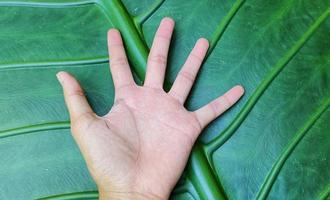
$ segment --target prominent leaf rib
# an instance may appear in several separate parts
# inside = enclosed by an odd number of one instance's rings
[[[280,73],[289,62],[298,52],[304,45],[307,41],[315,32],[318,28],[327,18],[329,14],[329,10],[328,8],[311,26],[292,47],[289,51],[286,52],[283,56],[276,64],[269,73],[260,84],[251,96],[241,111],[225,131],[206,145],[206,150],[208,155],[208,159],[212,162],[212,156],[213,152],[226,142],[234,133],[238,128],[244,120],[255,105],[264,92],[268,87],[271,83]]]
[[[21,69],[29,68],[34,67],[45,67],[50,66],[48,67],[61,66],[75,66],[88,65],[97,64],[106,63],[109,61],[108,57],[99,57],[101,58],[89,59],[70,60],[64,61],[54,61],[38,62],[28,63],[30,62],[18,63],[12,63],[0,64],[0,71],[4,70]]]
[[[330,98],[329,98],[325,100],[325,101],[311,117],[305,124],[302,128],[296,135],[293,139],[287,146],[278,158],[276,162],[274,164],[271,170],[267,176],[258,193],[257,198],[258,200],[262,200],[266,199],[280,171],[284,164],[291,154],[295,149],[299,143],[308,132],[313,126],[316,122],[329,107],[330,105]]]
[[[164,0],[156,0],[147,10],[134,18],[135,24],[140,28],[143,23],[155,12],[156,12],[161,5],[166,1]],[[141,33],[143,32],[140,29]]]
[[[39,124],[32,125],[21,127],[14,128],[6,130],[0,131],[0,139],[2,138],[14,136],[23,134],[39,132],[39,131],[52,130],[65,129],[69,129],[70,127],[70,122],[68,121],[62,121],[58,122],[51,122]]]
[[[40,198],[36,199],[39,200],[87,200],[87,199],[89,200],[94,199],[94,200],[98,199],[98,192],[96,191],[87,191],[83,192],[79,192],[64,194],[59,194],[57,195]]]
[[[320,194],[318,198],[316,199],[319,200],[328,200],[330,197],[330,182]]]
[[[237,0],[233,5],[228,13],[221,21],[219,25],[215,31],[213,36],[211,38],[210,45],[209,49],[207,53],[207,57],[211,54],[213,50],[221,38],[227,27],[228,26],[235,15],[239,10],[245,1],[246,0]]]
[[[0,1],[0,6],[13,6],[32,7],[38,7],[57,8],[63,8],[73,6],[81,6],[86,5],[95,4],[95,1],[86,1],[68,2],[49,2],[25,1],[8,1],[10,2],[3,1],[5,2]]]
[[[175,189],[172,193],[173,196],[177,195],[184,194],[184,193],[189,195],[189,196],[194,197],[195,200],[196,196],[198,196],[195,189],[191,183],[189,179],[188,181],[186,178],[186,180],[183,184],[179,185],[177,185]]]
[[[150,42],[161,17],[168,16],[177,19],[180,26],[176,28],[174,56],[182,60],[184,53],[189,53],[189,42],[203,35],[210,39],[207,64],[212,64],[202,71],[196,87],[205,91],[205,95],[215,92],[216,88],[222,89],[235,81],[226,78],[238,75],[237,80],[248,89],[256,88],[239,114],[232,121],[232,110],[226,113],[221,120],[215,122],[215,127],[226,128],[222,133],[205,145],[198,141],[186,170],[187,175],[173,192],[173,199],[200,199],[253,198],[264,199],[277,193],[279,177],[290,176],[284,171],[296,155],[298,150],[311,134],[314,142],[318,142],[313,132],[329,108],[329,96],[323,94],[328,85],[328,51],[324,49],[328,42],[324,34],[318,35],[314,33],[329,14],[329,9],[321,15],[324,7],[328,5],[322,0],[317,0],[313,6],[307,1],[290,0],[282,3],[238,0],[222,1],[194,1],[190,2],[165,0],[143,0],[141,4],[127,0],[125,5],[119,0],[34,0],[0,1],[0,8],[5,12],[1,19],[4,23],[0,36],[4,42],[0,67],[2,83],[0,89],[4,94],[0,100],[3,128],[0,132],[1,149],[9,153],[1,155],[1,160],[7,161],[0,171],[3,181],[0,187],[10,191],[0,195],[1,198],[22,197],[49,199],[98,199],[97,189],[83,165],[83,161],[69,133],[69,126],[60,89],[54,74],[60,69],[70,71],[77,76],[90,96],[91,104],[101,113],[107,111],[103,107],[111,102],[114,94],[113,88],[106,89],[111,83],[111,79],[102,75],[109,72],[107,63],[109,60],[106,49],[106,30],[110,27],[118,28],[122,33],[131,65],[139,80],[143,81],[146,70],[146,63],[149,50],[146,41]],[[265,113],[251,112],[261,110],[261,99],[266,100],[262,106],[266,106],[271,94],[267,91],[267,99],[264,92],[277,86],[280,92],[292,94],[291,87],[282,82],[272,81],[278,77],[287,82],[295,81],[305,87],[301,87],[294,94],[298,100],[303,95],[309,95],[306,101],[315,99],[320,104],[320,93],[325,100],[321,107],[311,110],[299,121],[298,131],[291,132],[295,134],[282,151],[282,140],[272,146],[265,156],[276,163],[263,160],[268,167],[258,172],[258,161],[244,160],[249,158],[248,152],[232,149],[230,145],[253,141],[244,141],[250,128],[246,129],[241,124],[249,121],[248,126],[255,126],[254,121],[261,123],[257,117]],[[284,112],[279,114],[276,123],[289,120],[283,124],[256,125],[258,130],[262,131],[260,127],[268,127],[275,128],[270,133],[285,127],[297,117]],[[302,186],[304,190],[319,187],[317,197],[321,200],[329,198],[330,188],[326,179],[322,184]],[[300,100],[287,102],[279,98],[278,103],[294,110],[305,108]],[[27,189],[22,189],[18,192],[5,187],[9,181],[12,188],[19,188],[31,177],[35,179]],[[302,66],[301,73],[294,62],[301,59],[311,63]],[[246,74],[245,63],[258,65],[250,74]],[[307,49],[300,50],[313,34],[313,42]],[[272,64],[263,68],[263,62],[273,55]],[[264,78],[258,83],[248,80],[255,76]],[[15,41],[25,30],[29,35],[21,40]],[[217,86],[219,78],[226,81],[223,88]],[[202,102],[202,98],[192,95],[191,101]],[[169,62],[170,68],[179,66],[178,62]],[[319,67],[312,70],[308,65],[316,63]],[[246,170],[248,175],[241,178],[241,170]],[[37,23],[29,24],[30,19],[38,18]],[[31,48],[31,55],[20,50]],[[35,116],[25,120],[24,115],[30,114]],[[320,168],[328,162],[323,160],[320,165],[315,159]],[[56,134],[34,134],[51,131]],[[308,92],[311,84],[316,91]],[[41,188],[38,180],[42,180],[45,185]],[[238,60],[236,48],[241,48]],[[306,24],[312,23],[304,34]],[[213,132],[210,126],[205,135]],[[246,38],[242,38],[251,31],[252,35]],[[273,46],[273,35],[278,43]],[[273,48],[262,53],[263,48]],[[304,83],[306,75],[310,82]],[[235,67],[231,67],[232,61],[236,62]],[[289,130],[280,134],[291,134]],[[260,21],[259,16],[268,18]],[[30,82],[26,82],[26,77],[30,77]],[[23,111],[15,117],[19,109]],[[230,163],[220,163],[224,159]],[[237,179],[242,186],[237,187]],[[23,16],[25,20],[15,19]],[[81,31],[76,27],[85,27]],[[21,146],[27,147],[22,152]],[[212,154],[219,149],[219,154]],[[251,183],[256,185],[244,187]],[[275,30],[274,24],[280,27]],[[63,16],[65,20],[57,20]],[[289,26],[298,21],[297,25]],[[272,158],[274,151],[277,156]],[[250,193],[246,197],[244,192]],[[47,167],[50,171],[44,172]],[[170,84],[166,83],[168,89]]]
[[[210,162],[207,162],[207,158],[203,147],[200,143],[196,143],[191,154],[187,169],[188,175],[198,194],[201,199],[216,200],[223,200],[227,199],[226,195],[222,188],[220,183],[217,179],[214,172],[211,168]]]
[[[292,5],[292,0],[288,1],[286,1],[282,8],[283,8],[283,10],[281,9],[272,15],[271,20],[267,24],[262,30],[259,34],[258,32],[258,37],[251,43],[249,48],[247,49],[243,55],[241,55],[240,62],[226,75],[229,77],[233,76],[233,72],[236,70],[240,69],[242,66],[242,65],[252,50],[255,50],[257,43],[263,40],[263,37],[268,30],[273,27],[274,23],[279,16],[283,16],[285,14],[285,10],[287,10],[293,6],[295,5],[293,3]]]
[[[101,0],[98,4],[103,10],[107,16],[114,26],[120,30],[124,40],[127,53],[131,64],[135,73],[136,73],[140,80],[144,80],[146,68],[146,62],[149,49],[140,35],[139,32],[135,26],[134,22],[120,0],[113,0],[109,1]]]

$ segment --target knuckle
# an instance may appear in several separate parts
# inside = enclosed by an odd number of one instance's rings
[[[156,37],[158,38],[156,39],[164,40],[165,42],[169,42],[171,38],[170,39],[170,35],[169,37],[170,30],[167,30],[165,31],[169,33],[157,33]]]
[[[128,62],[126,58],[122,57],[122,58],[110,59],[110,63],[111,67],[118,67],[126,65],[128,65]]]
[[[191,82],[193,82],[195,78],[195,76],[191,73],[187,71],[182,71],[180,72],[180,76],[181,76],[190,81]]]
[[[196,129],[200,132],[203,130],[204,126],[202,122],[197,115],[196,112],[190,112],[190,113],[192,116],[193,120],[194,120],[196,125]]]
[[[177,92],[173,90],[170,90],[170,92],[171,96],[172,96],[181,103],[183,103],[183,102],[185,98],[182,94],[180,94]]]
[[[80,89],[76,89],[76,90],[70,93],[69,92],[67,96],[70,97],[84,97],[85,96],[84,91]]]
[[[218,115],[219,111],[217,110],[219,110],[218,106],[219,106],[217,102],[218,101],[214,101],[210,103],[209,106],[210,109],[213,115],[213,118],[216,118]]]
[[[204,59],[199,56],[193,53],[192,54],[191,52],[190,57],[195,60],[199,63],[201,63],[203,60]]]
[[[159,54],[154,54],[156,55],[151,55],[149,59],[150,62],[154,62],[158,64],[162,65],[166,64],[167,60],[167,57],[163,55]]]
[[[232,107],[230,106],[234,103],[230,102],[230,101],[226,95],[225,93],[221,98],[220,98],[223,105],[226,109],[230,107]]]

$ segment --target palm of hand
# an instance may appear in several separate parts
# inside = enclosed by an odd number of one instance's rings
[[[101,192],[108,193],[103,196],[111,197],[112,193],[136,193],[148,198],[167,198],[183,170],[194,142],[203,128],[214,119],[236,102],[243,93],[243,89],[238,85],[222,96],[194,112],[190,112],[184,108],[183,104],[188,94],[203,58],[209,45],[205,39],[199,40],[184,65],[170,91],[166,93],[162,88],[166,64],[166,60],[169,43],[174,24],[172,20],[166,18],[161,24],[156,34],[154,42],[149,55],[147,73],[144,87],[136,85],[130,73],[120,36],[117,30],[109,30],[109,51],[112,56],[110,60],[110,66],[116,90],[115,104],[107,115],[100,117],[95,114],[89,106],[77,81],[69,74],[61,72],[58,77],[64,89],[65,99],[69,109],[72,126],[72,132],[86,160],[87,165]]]
[[[180,174],[184,167],[195,138],[201,130],[197,120],[193,114],[185,109],[178,101],[163,91],[151,88],[135,87],[124,87],[120,97],[107,115],[103,117],[98,117],[93,120],[88,120],[92,123],[84,122],[85,126],[78,126],[84,129],[79,131],[91,133],[84,139],[89,142],[89,147],[86,152],[93,164],[91,170],[95,177],[100,177],[100,182],[104,182],[113,185],[113,183],[125,185],[129,183],[134,187],[141,184],[147,187],[150,185],[158,186],[156,194],[171,192],[169,191],[161,191],[165,188],[170,188],[174,185],[166,185],[176,179]],[[164,185],[160,185],[159,176],[163,179],[169,179]],[[134,188],[136,191],[149,188]]]

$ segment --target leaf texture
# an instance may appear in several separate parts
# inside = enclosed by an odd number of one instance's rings
[[[193,110],[208,102],[236,84],[243,84],[247,93],[240,102],[205,129],[195,146],[185,172],[173,192],[171,199],[328,199],[330,194],[330,110],[330,38],[329,0],[289,0],[285,1],[255,0],[207,0],[203,1],[165,0],[122,1],[116,0],[0,0],[0,186],[0,199],[97,199],[97,188],[88,172],[83,159],[70,134],[68,116],[60,89],[55,77],[57,71],[66,70],[72,73],[80,80],[95,111],[102,115],[110,109],[113,102],[114,93],[113,84],[109,74],[106,44],[106,32],[111,27],[119,28],[123,35],[125,44],[136,81],[140,83],[144,80],[146,58],[155,32],[161,18],[169,16],[175,19],[176,25],[169,61],[165,87],[169,87],[198,37],[206,37],[211,45],[208,54],[186,106]]]

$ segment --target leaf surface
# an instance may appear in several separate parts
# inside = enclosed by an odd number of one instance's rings
[[[54,75],[58,70],[66,70],[74,74],[80,80],[93,107],[98,114],[105,114],[112,106],[114,94],[113,83],[109,75],[106,42],[106,31],[111,27],[119,28],[122,32],[130,61],[137,82],[143,82],[147,55],[155,32],[161,18],[168,15],[176,20],[176,26],[168,66],[166,87],[170,86],[198,37],[206,37],[210,42],[211,46],[196,83],[186,104],[190,110],[196,109],[224,92],[236,83],[244,85],[246,93],[239,103],[205,129],[195,146],[185,172],[173,193],[172,199],[327,199],[330,193],[330,142],[329,133],[330,78],[329,1],[322,0],[309,1],[305,0],[272,1],[250,0],[208,0],[204,1],[164,0],[123,1],[113,0],[90,1],[84,0],[33,0],[15,1],[0,1],[0,153],[0,199],[97,199],[96,187],[70,134],[68,116],[60,89]]]

